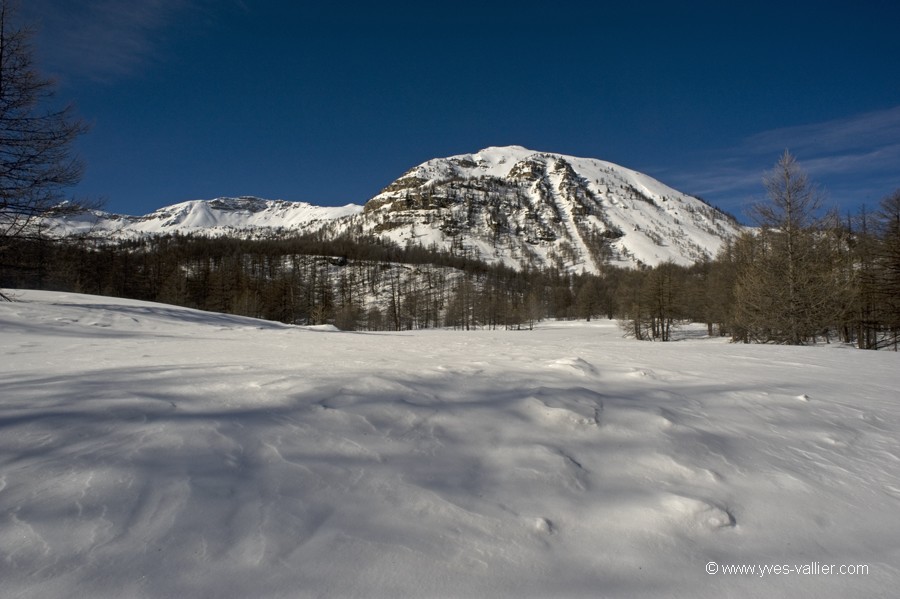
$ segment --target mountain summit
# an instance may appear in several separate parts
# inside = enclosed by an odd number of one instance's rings
[[[89,230],[116,238],[179,232],[254,236],[266,231],[322,232],[326,236],[372,234],[403,244],[420,244],[516,268],[553,267],[573,272],[599,272],[606,263],[622,266],[655,265],[669,260],[684,265],[715,254],[725,241],[739,233],[742,227],[727,215],[698,199],[673,189],[644,174],[601,160],[533,151],[520,146],[488,147],[476,153],[432,159],[409,170],[362,206],[322,207],[304,203],[246,197],[182,202],[140,217],[93,213],[50,223],[50,231],[61,236]]]
[[[647,175],[604,161],[529,150],[520,146],[489,147],[476,153],[430,160],[408,171],[366,204],[363,214],[355,216],[366,230],[403,242],[414,242],[468,252],[488,261],[500,261],[512,266],[555,266],[565,270],[596,272],[607,262],[625,266],[654,265],[668,260],[685,265],[715,254],[725,240],[737,234],[742,227],[730,217],[698,199],[668,187]]]

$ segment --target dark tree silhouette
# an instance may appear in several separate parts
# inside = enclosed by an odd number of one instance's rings
[[[83,171],[83,163],[72,153],[72,142],[87,129],[85,123],[77,118],[71,105],[58,109],[52,107],[54,90],[52,81],[41,77],[34,66],[31,43],[32,31],[16,22],[16,13],[8,0],[0,0],[0,259],[4,259],[11,240],[38,235],[41,220],[55,212],[84,209],[73,205],[62,207],[63,190],[79,181]]]

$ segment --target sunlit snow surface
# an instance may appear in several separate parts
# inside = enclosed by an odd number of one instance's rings
[[[900,580],[900,354],[833,347],[800,348],[738,345],[700,338],[663,345],[625,340],[612,322],[546,323],[534,331],[352,333],[290,327],[248,319],[110,298],[22,291],[0,307],[0,597],[553,597],[892,596]],[[707,575],[709,561],[725,564],[867,564],[868,575]]]

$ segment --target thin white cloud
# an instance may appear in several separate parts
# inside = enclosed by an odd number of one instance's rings
[[[676,172],[667,168],[667,182],[683,190],[700,196],[730,210],[740,211],[742,207],[761,199],[763,174],[772,167],[785,148],[796,156],[800,165],[812,179],[824,188],[832,202],[846,209],[854,209],[864,202],[874,202],[900,185],[900,106],[891,108],[820,123],[776,129],[755,134],[728,150],[722,151],[698,168]]]
[[[900,142],[866,151],[815,157],[804,161],[803,166],[811,174],[835,175],[840,174],[859,174],[892,170],[897,171],[900,164]]]
[[[900,106],[885,110],[870,112],[842,119],[807,125],[782,128],[760,133],[747,139],[743,146],[747,150],[759,153],[768,153],[789,147],[793,153],[798,155],[806,153],[815,156],[823,154],[841,154],[853,152],[862,149],[867,150],[895,144],[900,140]]]

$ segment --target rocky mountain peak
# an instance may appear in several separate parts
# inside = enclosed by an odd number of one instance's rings
[[[515,268],[553,267],[572,272],[601,272],[607,263],[622,266],[655,265],[669,260],[683,265],[714,255],[724,242],[742,229],[731,217],[699,200],[671,188],[646,175],[605,161],[530,150],[521,146],[487,147],[475,153],[432,159],[410,169],[368,201],[365,206],[321,207],[306,203],[263,199],[251,196],[182,202],[140,217],[93,213],[52,222],[49,230],[61,236],[85,231],[117,238],[177,232],[204,233],[211,235],[252,235],[318,231],[330,236],[365,234],[380,236],[401,244],[420,244]]]
[[[696,198],[683,194],[645,175],[608,162],[529,150],[521,146],[489,147],[475,153],[430,160],[411,169],[367,203],[360,219],[363,228],[402,243],[422,243],[473,254],[480,258],[513,266],[552,266],[571,271],[599,272],[607,262],[630,266],[670,261],[685,264],[713,255],[723,242],[742,228],[731,218]]]

